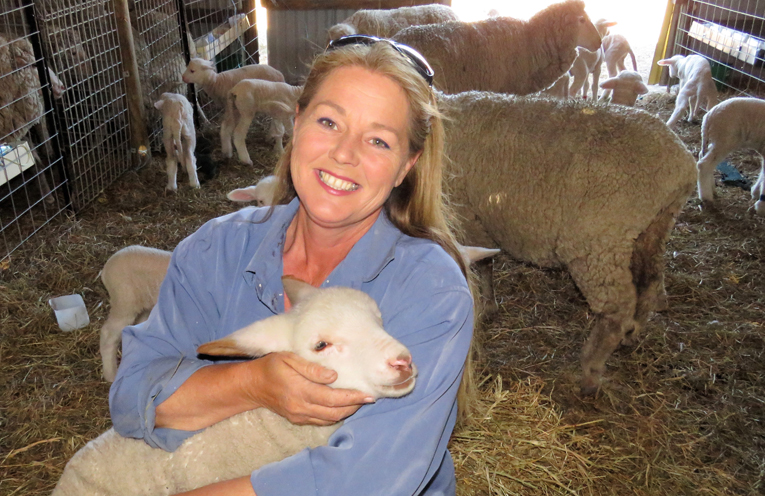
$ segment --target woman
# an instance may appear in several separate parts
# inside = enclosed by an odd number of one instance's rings
[[[357,36],[336,41],[315,61],[298,104],[293,137],[275,171],[282,180],[281,205],[270,209],[247,209],[209,222],[176,248],[155,309],[146,323],[123,332],[123,360],[109,398],[115,430],[125,436],[145,439],[150,445],[172,450],[198,430],[248,409],[267,408],[296,423],[326,425],[348,418],[325,446],[306,451],[237,479],[191,491],[185,495],[286,495],[455,494],[454,466],[446,448],[457,414],[456,396],[472,335],[473,307],[463,265],[447,223],[441,190],[443,131],[432,88],[432,71],[416,52],[386,40]],[[274,353],[255,360],[212,364],[196,357],[196,346],[226,335],[250,323],[291,308],[281,285],[282,275],[291,275],[317,286],[345,285],[365,291],[379,303],[386,330],[409,348],[419,371],[417,386],[409,396],[367,405],[371,400],[358,391],[331,389],[336,373],[304,361],[289,353]]]

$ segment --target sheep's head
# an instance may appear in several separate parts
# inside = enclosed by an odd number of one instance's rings
[[[291,351],[304,358],[336,371],[339,377],[331,387],[361,390],[375,398],[404,396],[414,388],[417,370],[406,347],[392,337],[383,329],[380,311],[372,298],[360,291],[344,287],[318,289],[296,279],[283,277],[285,291],[294,306],[290,312],[263,320],[239,330],[225,338],[200,346],[197,351],[202,354],[232,356],[258,356],[277,351]]]
[[[580,15],[574,16],[573,20],[576,24],[577,28],[576,43],[577,47],[582,47],[593,52],[598,50],[601,45],[601,35],[596,27],[589,18],[585,12]]]
[[[210,76],[216,72],[214,63],[201,58],[192,58],[187,66],[185,71],[182,76],[183,82],[189,84],[200,84],[205,82]]]

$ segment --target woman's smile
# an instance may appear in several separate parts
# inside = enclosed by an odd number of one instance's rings
[[[350,193],[359,189],[360,185],[352,181],[337,176],[322,170],[317,170],[317,174],[322,184],[325,185],[327,190],[331,193],[337,194]]]

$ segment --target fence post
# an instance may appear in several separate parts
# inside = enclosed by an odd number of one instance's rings
[[[188,43],[189,38],[193,38],[190,34],[188,23],[185,0],[178,0],[176,3],[178,8],[182,41],[182,45],[187,65],[192,58],[196,57],[196,46],[190,46]],[[205,124],[208,123],[206,116],[201,112],[201,108],[198,103],[196,84],[189,84],[187,90],[187,97],[194,111],[194,121],[195,129],[201,129],[203,120]]]
[[[125,76],[127,105],[129,121],[131,147],[133,152],[133,165],[138,168],[148,162],[151,158],[148,135],[143,114],[143,100],[140,80],[129,13],[128,0],[115,0],[113,2],[123,68]]]
[[[245,0],[245,5],[244,9],[247,14],[250,26],[244,33],[244,47],[249,59],[247,63],[260,63],[258,36],[257,27],[256,0]]]

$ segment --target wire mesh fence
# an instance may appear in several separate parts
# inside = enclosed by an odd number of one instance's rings
[[[69,202],[62,170],[62,158],[52,112],[52,94],[50,82],[55,76],[48,72],[39,48],[40,37],[32,10],[32,3],[27,0],[1,0],[0,5],[0,240],[0,261],[54,218],[63,212]],[[61,88],[57,83],[57,95]]]
[[[751,96],[765,96],[765,0],[688,0],[680,9],[674,47],[672,54],[699,54],[710,59],[713,76],[720,90],[727,89]]]

